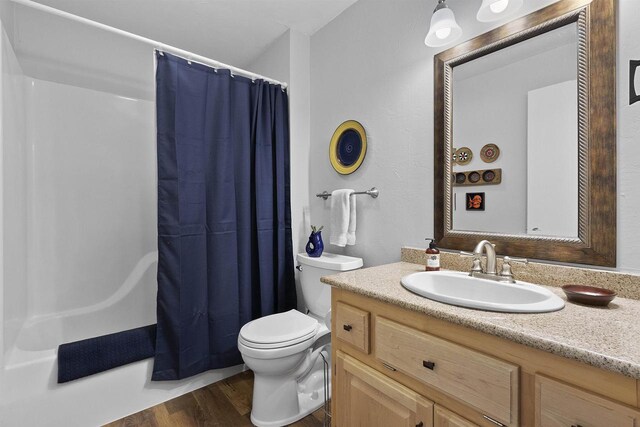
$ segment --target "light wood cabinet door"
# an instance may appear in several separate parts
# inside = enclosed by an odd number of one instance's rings
[[[334,398],[336,402],[334,418],[334,427],[433,427],[433,403],[422,396],[338,350],[336,354],[336,364]]]
[[[543,376],[537,374],[535,384],[536,393],[535,412],[535,427],[640,427],[640,412],[617,403]]]
[[[478,427],[478,425],[473,423],[450,411],[438,405],[435,405],[434,414],[434,427]]]

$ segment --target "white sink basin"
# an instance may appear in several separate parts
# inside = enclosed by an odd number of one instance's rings
[[[471,277],[465,272],[438,271],[436,272],[420,272],[407,275],[401,279],[402,286],[417,294],[433,300],[453,305],[490,311],[518,313],[536,313],[556,311],[562,309],[565,305],[564,300],[547,289],[534,284],[518,281],[514,284],[497,282],[490,280]]]

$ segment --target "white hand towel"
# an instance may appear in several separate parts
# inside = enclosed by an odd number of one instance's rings
[[[352,200],[350,200],[350,194],[355,191],[351,189],[343,189],[339,190],[334,190],[331,195],[331,201],[330,224],[331,228],[330,243],[344,248],[348,242],[347,236],[350,229],[350,221]],[[355,212],[355,204],[353,204],[354,209],[353,212]],[[355,231],[355,221],[354,223],[354,233]]]
[[[355,245],[356,241],[356,234],[355,236],[356,228],[356,204],[357,196],[352,196],[354,197],[349,197],[349,208],[350,206],[349,213],[349,222],[347,234],[347,240],[346,245]]]

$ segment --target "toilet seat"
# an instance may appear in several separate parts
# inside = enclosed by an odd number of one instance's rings
[[[278,349],[293,346],[313,338],[317,333],[320,327],[319,322],[315,319],[296,310],[289,310],[291,311],[271,315],[256,319],[246,324],[241,328],[238,341],[247,347],[258,349]]]

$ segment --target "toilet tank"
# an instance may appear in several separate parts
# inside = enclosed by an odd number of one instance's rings
[[[320,277],[357,269],[363,267],[363,260],[359,258],[340,255],[324,252],[320,257],[311,257],[305,253],[299,253],[297,257],[300,273],[300,280],[304,301],[311,314],[317,318],[322,319],[330,310],[331,301],[330,286],[325,284],[320,281]]]

